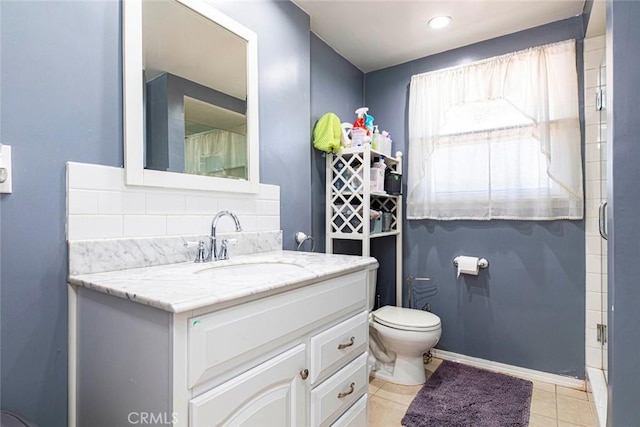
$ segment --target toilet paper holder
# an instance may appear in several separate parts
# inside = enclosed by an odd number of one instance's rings
[[[481,268],[487,268],[489,264],[488,260],[485,258],[480,258],[478,261],[478,266]],[[458,265],[458,257],[455,257],[453,260],[453,265],[457,267]]]

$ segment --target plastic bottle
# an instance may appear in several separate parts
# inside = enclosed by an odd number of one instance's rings
[[[374,117],[368,114],[365,114],[365,126],[368,132],[368,135],[372,135],[374,130],[374,124],[373,126],[374,118]]]
[[[380,193],[384,192],[384,184],[386,164],[384,161],[384,157],[380,157],[373,160],[370,172],[370,191],[376,193]]]
[[[352,124],[347,122],[343,122],[341,125],[342,130],[341,139],[341,145],[345,147],[351,147],[352,141],[349,136],[351,132],[352,128]]]
[[[390,145],[392,141],[392,137],[390,133],[386,131],[383,131],[383,135],[387,138],[388,138],[389,142]]]
[[[382,170],[386,169],[387,166],[385,162],[385,158],[386,157],[382,156],[381,157],[374,161],[372,165],[372,167],[382,169]]]
[[[353,128],[361,128],[366,130],[365,121],[365,116],[368,111],[368,107],[361,107],[355,111],[357,118],[355,122],[354,123]],[[368,131],[367,129],[367,133],[368,135]]]
[[[363,107],[356,110],[357,118],[353,125],[352,132],[352,146],[356,147],[361,146],[366,143],[370,142],[369,132],[365,125],[365,121],[364,117],[369,108]]]
[[[391,157],[391,152],[392,148],[391,143],[392,143],[391,139],[391,135],[386,131],[382,131],[380,137],[378,141],[378,151],[384,154],[389,157]]]
[[[372,142],[371,140],[373,150],[378,150],[379,148],[379,141],[381,136],[378,129],[378,125],[374,125],[374,129],[372,137]]]
[[[357,127],[353,127],[352,131],[352,144],[350,144],[354,147],[358,147],[362,146],[365,142],[365,138],[368,138],[366,134],[366,129],[364,128]]]

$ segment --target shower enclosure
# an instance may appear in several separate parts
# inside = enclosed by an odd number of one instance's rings
[[[600,244],[601,250],[600,254],[601,272],[600,280],[601,288],[601,326],[597,329],[599,333],[597,336],[601,345],[602,362],[601,367],[606,381],[608,381],[608,360],[607,329],[608,307],[608,275],[607,266],[608,262],[607,241],[607,232],[606,228],[607,220],[607,188],[606,173],[607,159],[606,161],[607,127],[606,96],[606,61],[604,51],[599,69],[599,88],[596,99],[596,109],[599,113],[600,125],[598,128],[599,134],[599,148],[600,160],[598,163],[600,167],[600,186],[599,190],[600,194],[599,215],[599,233],[601,237]]]
[[[585,144],[586,242],[586,362],[588,376],[594,396],[600,424],[605,425],[607,392],[606,388],[608,371],[607,316],[608,299],[607,292],[607,232],[606,228],[607,210],[607,184],[606,179],[607,157],[606,72],[605,35],[584,39],[585,121]]]

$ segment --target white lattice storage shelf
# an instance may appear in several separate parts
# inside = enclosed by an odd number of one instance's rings
[[[363,204],[356,205],[350,204],[333,204],[333,214],[331,220],[331,232],[335,233],[350,234],[360,234],[364,232],[363,215]]]
[[[330,237],[334,239],[353,240],[364,240],[364,234],[360,233],[330,233]],[[399,235],[399,231],[395,230],[394,231],[373,233],[369,234],[368,238],[376,238]]]
[[[365,221],[370,221],[369,215],[363,215],[365,207],[365,203],[359,195],[349,198],[344,193],[337,196],[333,199],[329,232],[333,238],[354,239],[362,239],[363,235],[367,233]],[[373,222],[369,222],[369,237],[373,238],[394,235],[398,233],[398,205],[400,198],[397,196],[380,196],[376,195],[371,197],[370,204],[370,209],[385,213],[390,213],[392,217],[389,231],[374,232]]]
[[[370,149],[371,157],[385,157],[385,161],[387,164],[391,163],[396,164],[400,161],[393,157],[387,156],[381,152],[376,150]],[[349,148],[342,148],[339,154],[340,156],[353,155],[353,154],[360,155],[363,151],[363,147],[351,147]]]
[[[382,237],[398,234],[401,199],[401,195],[388,194],[383,191],[372,191],[371,171],[374,160],[383,157],[388,170],[395,171],[400,171],[401,165],[399,158],[384,157],[379,151],[372,150],[370,146],[344,148],[336,155],[329,155],[327,165],[327,181],[329,185],[327,196],[327,200],[329,207],[327,211],[328,218],[327,231],[331,238],[344,239],[358,239]],[[369,210],[374,210],[383,213],[390,213],[392,217],[390,228],[386,231],[379,231],[370,220]]]
[[[371,239],[392,236],[395,240],[396,264],[396,301],[402,301],[402,245],[401,241],[402,229],[402,195],[389,194],[382,190],[380,183],[381,173],[375,169],[379,167],[380,160],[384,160],[384,170],[402,174],[402,152],[397,152],[395,157],[387,157],[382,152],[372,149],[370,145],[358,147],[342,148],[338,154],[327,154],[326,171],[326,246],[328,254],[334,252],[334,240],[355,240],[360,242],[363,256],[371,255]],[[380,211],[384,216],[375,222],[370,220],[370,210]],[[380,231],[380,224],[388,225],[388,231]],[[384,214],[391,214],[391,220],[389,224],[389,216]]]
[[[391,213],[392,217],[390,231],[386,232],[372,234],[371,237],[380,237],[379,234],[392,233],[398,230],[398,204],[401,199],[396,195],[383,195],[371,194],[370,208],[377,211]]]
[[[399,232],[398,230],[395,230],[386,232],[371,233],[369,237],[372,238],[377,238],[389,236],[393,236],[399,234]]]
[[[333,232],[329,234],[334,239],[357,240],[361,240],[365,237],[363,233],[349,233]],[[377,232],[369,234],[368,238],[377,238],[389,236],[393,236],[399,234],[399,230],[393,230],[386,232]]]

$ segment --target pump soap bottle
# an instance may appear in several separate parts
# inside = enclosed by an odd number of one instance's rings
[[[379,142],[381,135],[379,132],[378,125],[374,125],[374,130],[371,142],[373,151],[374,150],[379,150]]]

